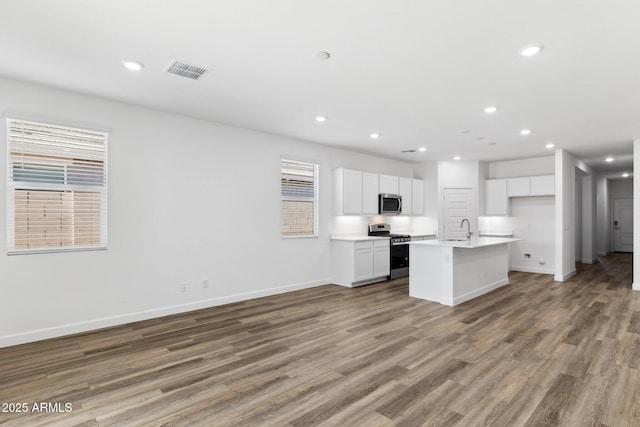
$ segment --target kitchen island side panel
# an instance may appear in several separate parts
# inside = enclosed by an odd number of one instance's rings
[[[452,248],[439,246],[426,246],[410,245],[410,253],[409,294],[410,296],[441,303],[443,299],[453,299],[453,289],[449,285],[453,279],[452,256]]]
[[[456,305],[496,289],[509,283],[508,276],[509,254],[509,245],[505,243],[497,245],[469,249],[465,248],[453,248],[453,300],[443,300],[443,304]]]

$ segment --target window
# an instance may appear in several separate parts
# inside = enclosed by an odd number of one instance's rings
[[[8,161],[7,198],[8,253],[16,253],[90,249],[102,249],[107,247],[107,185],[106,168],[107,134],[102,132],[20,120],[7,119]]]
[[[284,159],[281,159],[281,192],[282,214],[282,227],[281,232],[283,237],[302,236],[318,236],[318,172],[319,166],[316,164]]]

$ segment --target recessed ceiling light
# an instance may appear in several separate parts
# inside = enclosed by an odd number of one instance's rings
[[[629,174],[625,172],[625,173],[622,174],[622,177],[626,178],[629,177]]]
[[[320,122],[324,122],[328,119],[327,118],[326,116],[316,116],[315,119],[316,121]]]
[[[497,144],[496,142],[491,142],[487,145],[493,146]]]
[[[526,135],[525,136],[530,134],[531,132],[531,130],[529,129],[524,129],[520,131],[521,136],[522,135]]]
[[[320,51],[316,53],[316,58],[323,61],[327,60],[331,58],[331,54],[328,52],[324,51]]]
[[[460,132],[463,134],[468,134],[472,131],[468,130],[465,130]]]
[[[484,108],[484,112],[488,114],[491,114],[496,112],[498,108],[495,106],[488,106]]]
[[[456,156],[452,159],[456,160],[456,161],[461,159],[461,157],[460,156]]]
[[[425,147],[421,147],[417,150],[420,152],[424,152],[428,149]]]
[[[532,56],[537,54],[543,49],[543,45],[542,44],[534,43],[536,44],[531,44],[523,46],[519,51],[520,55],[525,56]]]
[[[544,146],[548,149],[554,148],[556,146],[552,143],[549,143]]]
[[[614,158],[609,156],[610,157],[608,157],[604,160],[607,162],[613,162],[614,160]]]
[[[481,141],[485,139],[484,137],[477,137],[476,140]]]
[[[123,65],[128,69],[132,71],[139,71],[143,69],[145,65],[140,62],[134,61],[123,61]]]
[[[380,136],[381,135],[377,133],[374,133],[370,134],[370,137],[373,139],[378,139]]]

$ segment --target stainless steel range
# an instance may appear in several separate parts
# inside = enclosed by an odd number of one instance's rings
[[[395,279],[401,277],[409,276],[409,247],[408,243],[411,239],[410,235],[400,234],[392,234],[390,231],[390,224],[386,223],[379,223],[377,224],[370,224],[368,234],[370,236],[377,236],[390,237],[390,274],[387,279]]]

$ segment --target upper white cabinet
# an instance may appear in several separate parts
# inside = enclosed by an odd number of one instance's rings
[[[507,215],[508,211],[507,184],[507,179],[496,179],[494,180],[486,180],[485,185],[486,207],[485,205],[486,215]]]
[[[379,178],[378,174],[363,172],[362,175],[362,182],[363,186],[362,193],[362,215],[378,215],[378,196],[380,192],[379,189]]]
[[[403,215],[424,215],[424,182],[418,179],[404,178],[341,168],[334,169],[333,210],[333,215],[337,216],[348,215],[365,215],[369,216],[378,215],[378,201],[380,193],[393,194],[398,194],[402,196],[403,206]]]
[[[363,189],[363,172],[346,169],[339,168],[334,171],[334,215],[362,215]]]
[[[424,181],[416,179],[412,179],[412,211],[413,215],[424,215]]]
[[[507,215],[509,210],[508,199],[512,197],[543,196],[555,195],[555,175],[543,175],[541,176],[522,177],[514,178],[485,180],[485,185],[486,205],[485,210],[486,215]]]
[[[555,175],[545,175],[541,176],[536,176],[530,177],[530,196],[536,196],[555,195]]]
[[[412,179],[408,178],[398,178],[399,184],[399,189],[398,193],[402,198],[402,215],[413,215],[412,202],[413,197],[412,184]]]
[[[387,194],[399,194],[399,178],[395,176],[379,175],[379,192]]]
[[[507,178],[507,197],[513,197],[526,196],[530,195],[530,177],[521,177],[519,178]]]

